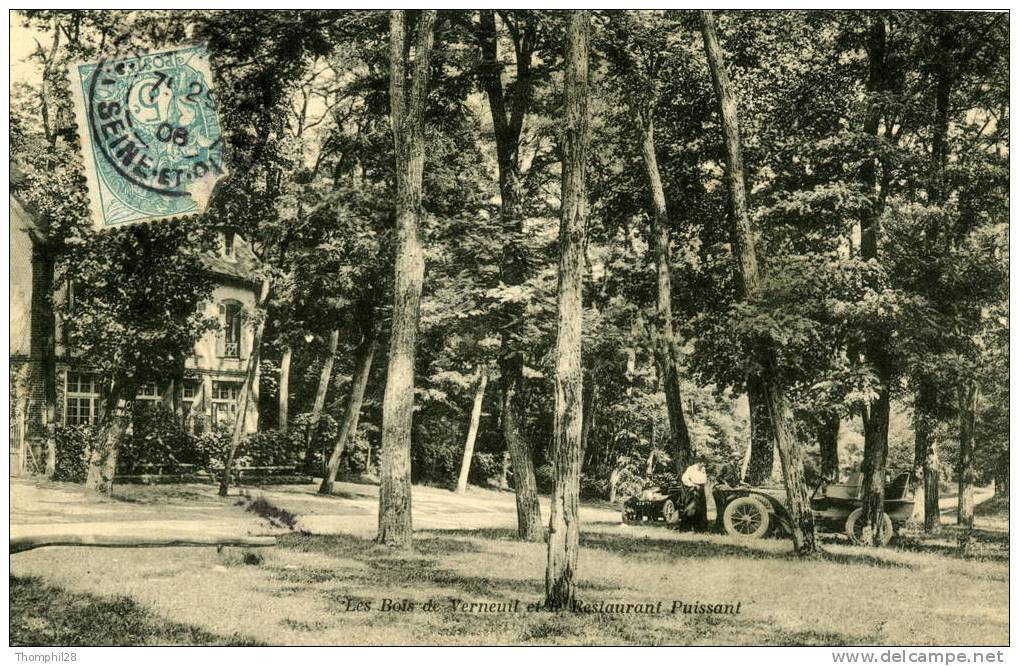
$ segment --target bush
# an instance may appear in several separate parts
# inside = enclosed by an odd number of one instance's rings
[[[243,459],[243,464],[255,466],[297,466],[300,462],[303,451],[304,440],[302,432],[293,430],[285,432],[278,430],[269,430],[248,435],[240,445],[238,453],[238,463]]]
[[[83,483],[86,477],[88,457],[95,440],[96,430],[89,426],[61,426],[56,429],[55,437],[56,449],[56,462],[53,480]]]
[[[323,450],[330,452],[339,435],[339,423],[328,413],[324,411],[320,415],[315,437],[308,461],[307,469],[320,469],[324,467]],[[291,427],[286,436],[293,439],[294,462],[289,464],[298,464],[303,457],[307,431],[310,426],[311,413],[303,413],[298,415],[291,420]],[[326,459],[329,453],[325,453]]]
[[[118,457],[118,470],[122,473],[144,473],[147,465],[166,466],[172,468],[179,464],[189,464],[202,465],[205,461],[200,459],[194,443],[194,437],[187,432],[178,421],[173,412],[160,405],[154,405],[135,410],[133,417],[133,426],[131,434],[125,436],[120,443]]]
[[[608,495],[608,479],[602,476],[587,474],[582,474],[580,482],[580,495],[582,499],[605,499]]]
[[[502,470],[502,455],[491,453],[476,453],[473,457],[471,465],[470,476],[475,482],[483,485],[488,483],[491,480],[497,480],[501,478]]]

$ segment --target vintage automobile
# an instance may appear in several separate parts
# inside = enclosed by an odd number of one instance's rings
[[[720,483],[711,487],[711,501],[701,500],[696,495],[704,496],[699,490],[676,484],[649,489],[623,503],[623,523],[661,523],[675,527],[709,528],[712,518],[718,530],[736,536],[748,538],[761,538],[769,534],[789,531],[791,523],[786,505],[785,487],[734,485]],[[851,473],[844,483],[822,482],[815,487],[810,502],[819,530],[829,532],[844,532],[855,542],[861,542],[863,525],[860,492],[862,485],[862,472]],[[912,515],[914,502],[910,471],[895,472],[886,482],[883,520],[882,543],[886,544],[902,524]]]
[[[743,486],[733,487],[721,485],[712,489],[721,529],[732,535],[758,539],[775,530],[789,531],[791,523],[786,505],[786,493],[784,487],[755,487]],[[863,473],[856,472],[849,475],[845,483],[821,482],[815,488],[810,499],[810,505],[819,530],[827,532],[845,532],[853,542],[861,542],[863,527],[861,490]],[[882,544],[887,544],[893,535],[913,514],[914,502],[910,471],[901,471],[890,475],[886,480],[883,517]]]

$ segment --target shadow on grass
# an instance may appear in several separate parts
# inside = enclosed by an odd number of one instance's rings
[[[1010,550],[1009,532],[976,528],[972,531],[970,545],[965,551],[959,547],[958,540],[964,530],[956,526],[943,526],[937,535],[914,534],[902,536],[892,543],[901,550],[920,553],[932,554],[959,560],[997,562],[1008,562]]]
[[[795,561],[799,559],[792,550],[768,550],[756,547],[750,543],[721,543],[709,540],[667,539],[595,532],[582,535],[581,546],[609,551],[631,559],[669,559],[677,561],[690,558],[713,559],[728,557],[753,560]],[[822,560],[844,564],[854,564],[886,568],[911,568],[910,564],[884,559],[880,551],[860,548],[860,552],[851,554],[824,552]]]
[[[68,645],[90,646],[185,645],[258,645],[253,640],[239,635],[219,636],[197,627],[160,618],[136,602],[124,596],[106,597],[70,592],[58,587],[44,584],[38,578],[10,576],[10,644],[14,646],[45,646]]]
[[[277,571],[276,578],[293,583],[341,583],[345,586],[359,586],[415,590],[439,588],[453,597],[471,596],[492,598],[503,596],[533,595],[538,598],[544,593],[544,584],[540,577],[510,578],[493,575],[471,575],[442,567],[442,558],[462,553],[483,553],[487,550],[467,537],[497,540],[515,539],[515,530],[475,530],[455,531],[437,530],[426,532],[427,537],[414,539],[413,550],[401,551],[377,544],[371,540],[349,535],[313,535],[287,534],[278,539],[278,546],[357,562],[362,566],[355,568],[325,568]],[[580,581],[577,588],[582,591],[619,591],[619,587],[611,587],[588,581]]]
[[[1009,495],[995,495],[990,499],[979,504],[974,508],[974,515],[981,517],[988,517],[1001,518],[1007,520],[1009,512]]]

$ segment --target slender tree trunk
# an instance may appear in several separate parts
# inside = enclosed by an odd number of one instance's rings
[[[488,380],[487,370],[483,365],[479,365],[477,370],[476,387],[461,467],[455,492],[462,493],[466,492],[467,483],[477,435],[479,429],[483,400]]]
[[[228,494],[234,459],[245,431],[246,416],[254,383],[256,379],[260,358],[261,342],[265,325],[265,318],[260,316],[254,328],[251,351],[246,368],[245,378],[242,383],[237,402],[236,415],[233,427],[230,445],[222,472],[218,494],[224,497]],[[264,278],[262,282],[259,296],[257,301],[256,310],[263,313],[267,304],[271,288],[271,282],[270,278]]]
[[[750,430],[750,455],[745,478],[747,483],[751,485],[760,485],[770,480],[774,465],[775,440],[768,409],[767,401],[765,396],[764,385],[759,376],[753,375],[748,377],[747,390],[747,395],[749,406]]]
[[[341,458],[347,444],[356,434],[364,396],[374,357],[377,347],[377,335],[373,332],[372,336],[362,344],[356,363],[356,368],[351,387],[351,391],[343,421],[336,443],[328,461],[325,474],[319,490],[319,494],[331,494],[338,471]]]
[[[54,279],[54,261],[48,249],[43,248],[40,256],[42,276],[40,281],[47,289],[41,314],[42,332],[44,340],[44,347],[42,351],[42,366],[44,397],[44,423],[46,435],[46,451],[45,474],[51,479],[55,471],[56,461],[56,406],[57,398],[56,375],[56,322],[53,304],[52,286]]]
[[[589,17],[587,11],[575,10],[569,16],[565,61],[565,134],[563,147],[559,277],[558,282],[558,316],[555,373],[556,401],[553,458],[555,474],[548,542],[544,605],[553,610],[568,609],[575,599],[580,529],[578,514],[581,458],[583,372],[581,357],[583,309],[583,252],[587,212],[586,169],[589,138],[588,83]]]
[[[714,15],[709,9],[702,12],[702,30],[706,54],[721,114],[727,161],[726,177],[731,207],[731,242],[736,261],[736,279],[742,293],[747,299],[753,299],[759,291],[759,278],[755,246],[749,216],[736,101],[731,91],[729,79],[725,70],[724,57],[715,34]],[[773,351],[760,360],[765,370],[762,380],[771,423],[781,463],[787,494],[787,507],[790,516],[792,541],[799,556],[812,556],[820,551],[813,515],[810,509],[801,449],[794,435],[788,405],[783,391],[769,371],[774,365]]]
[[[592,372],[588,372],[584,374],[583,393],[583,422],[581,444],[581,451],[582,459],[586,459],[586,454],[590,440],[590,434],[593,428],[596,416],[598,397],[598,388]]]
[[[523,438],[521,425],[523,406],[522,396],[524,359],[522,354],[513,354],[502,358],[500,362],[503,388],[502,403],[502,434],[506,443],[513,474],[513,480],[518,520],[518,535],[522,540],[538,542],[544,540],[544,529],[542,522],[531,449],[527,441]]]
[[[292,349],[290,345],[286,345],[283,350],[280,367],[279,391],[278,402],[278,429],[282,432],[288,431],[289,392],[290,369],[292,358]]]
[[[313,473],[314,446],[318,426],[327,396],[338,346],[339,330],[335,329],[330,332],[327,355],[320,370],[319,380],[305,435],[304,467],[306,471]]]
[[[499,488],[502,490],[509,490],[509,484],[508,480],[510,471],[512,468],[511,455],[508,450],[504,452],[499,483]],[[517,498],[518,516],[519,517],[519,495]],[[519,528],[519,519],[518,521],[518,530]]]
[[[916,392],[914,403],[914,423],[915,443],[914,447],[915,505],[914,516],[923,526],[924,532],[930,534],[936,533],[940,526],[940,474],[937,444],[934,434],[937,423],[936,409],[938,400],[936,386],[928,380],[921,380]]]
[[[94,445],[90,453],[86,478],[84,486],[86,497],[96,498],[110,497],[116,472],[117,457],[121,440],[130,426],[136,391],[136,386],[132,377],[120,376],[113,381],[104,400],[105,405],[101,419],[101,425]]]
[[[411,487],[411,442],[414,400],[414,370],[421,295],[424,276],[424,257],[419,228],[424,160],[424,131],[423,112],[425,104],[436,11],[426,10],[420,13],[414,31],[413,62],[406,47],[406,11],[390,10],[390,110],[395,152],[396,194],[395,200],[396,246],[392,325],[383,409],[378,524],[377,542],[392,546],[410,548],[412,541]],[[406,95],[408,69],[413,69]]]
[[[641,152],[651,198],[650,244],[654,249],[657,278],[657,306],[653,329],[656,333],[654,342],[666,398],[667,411],[669,417],[673,459],[677,473],[682,474],[693,458],[693,447],[683,410],[680,377],[680,360],[679,345],[673,324],[671,282],[671,248],[668,213],[663,184],[657,161],[654,134],[653,102],[639,114],[641,119]]]
[[[488,99],[494,129],[501,201],[500,216],[507,239],[502,260],[502,280],[508,285],[521,285],[526,279],[526,257],[522,255],[524,229],[520,187],[519,146],[523,123],[531,103],[530,66],[535,43],[534,24],[528,19],[517,33],[511,36],[514,41],[516,61],[516,85],[511,96],[505,93],[502,81],[502,65],[499,56],[499,41],[494,10],[486,9],[479,13],[479,40],[482,62],[480,77]],[[522,307],[511,305],[506,310],[507,326],[503,329],[500,365],[502,396],[501,405],[503,437],[512,463],[518,518],[518,534],[522,540],[541,541],[544,537],[531,449],[523,434],[524,413],[523,398],[525,355],[517,340],[523,319]]]
[[[838,440],[840,425],[839,414],[831,409],[823,413],[817,426],[817,433],[820,456],[822,477],[837,481],[840,473],[839,465]]]
[[[976,447],[975,436],[975,427],[979,396],[978,384],[974,381],[962,392],[959,409],[960,452],[959,456],[957,522],[962,529],[959,539],[960,548],[964,550],[970,546],[974,524],[974,483],[975,479],[974,462],[974,455]]]

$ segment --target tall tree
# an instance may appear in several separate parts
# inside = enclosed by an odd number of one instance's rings
[[[590,128],[588,105],[588,63],[590,20],[587,10],[570,12],[566,38],[564,119],[565,131],[562,153],[562,171],[558,285],[558,328],[555,358],[555,387],[556,391],[553,453],[554,483],[551,505],[545,586],[545,605],[553,609],[567,609],[575,598],[580,529],[578,510],[582,456],[581,445],[583,422],[583,372],[581,360],[585,229],[587,221],[586,167]]]
[[[709,9],[701,12],[704,46],[719,106],[726,158],[726,182],[730,200],[730,232],[735,264],[735,276],[744,297],[752,301],[757,295],[760,284],[755,243],[750,223],[736,100],[732,93],[723,54],[716,35],[714,16]],[[800,446],[796,439],[784,391],[775,378],[767,375],[774,366],[775,350],[767,347],[759,351],[757,360],[762,370],[762,383],[776,445],[781,461],[787,494],[787,505],[791,520],[791,534],[795,550],[799,556],[812,556],[820,551],[816,528],[810,507]]]
[[[878,383],[876,395],[867,406],[864,421],[864,443],[862,505],[865,535],[870,535],[871,544],[879,545],[882,540],[885,474],[888,454],[888,434],[891,404],[891,392],[894,370],[890,352],[890,342],[882,329],[875,327],[868,332],[864,344],[864,353],[868,364],[872,367]],[[867,47],[869,70],[867,89],[871,99],[864,124],[864,132],[876,143],[880,135],[883,106],[880,102],[880,95],[887,92],[889,84],[886,16],[877,12],[870,23]],[[869,198],[869,205],[864,207],[860,228],[860,256],[863,261],[878,262],[879,229],[883,203],[888,194],[886,189],[883,193],[879,178],[881,163],[875,149],[875,155],[863,160],[861,168],[861,180]]]
[[[504,83],[495,10],[480,10],[477,33],[481,54],[480,80],[488,100],[495,136],[500,197],[500,216],[507,239],[502,262],[502,279],[508,286],[520,285],[526,280],[527,264],[522,237],[524,233],[523,185],[520,164],[520,143],[525,120],[533,101],[532,62],[537,45],[537,12],[528,11],[514,18],[510,12],[500,12],[501,21],[508,27],[513,44],[516,78],[506,90]],[[523,432],[523,397],[526,356],[518,338],[524,304],[511,304],[507,309],[508,324],[503,328],[500,364],[502,388],[501,420],[502,432],[511,460],[517,508],[519,538],[529,541],[541,541],[544,535],[531,447]]]
[[[408,25],[408,11],[392,10],[390,14],[390,113],[394,144],[396,181],[395,216],[397,241],[394,277],[393,311],[386,384],[383,406],[378,526],[378,542],[391,546],[410,547],[412,540],[411,494],[411,441],[414,399],[414,369],[421,294],[424,275],[424,254],[420,237],[420,224],[424,159],[424,112],[436,15],[434,10],[421,11],[412,27]],[[414,49],[408,48],[408,30]]]
[[[616,75],[623,83],[622,87],[636,123],[637,141],[646,180],[649,224],[648,244],[652,249],[656,278],[656,307],[650,331],[666,400],[672,444],[671,455],[677,473],[682,473],[694,457],[693,445],[684,412],[681,384],[680,341],[673,322],[672,285],[673,260],[672,255],[671,224],[662,173],[659,167],[655,133],[657,108],[660,100],[661,79],[669,46],[670,33],[674,24],[656,12],[622,12],[612,17],[613,27],[609,51],[614,56]]]

